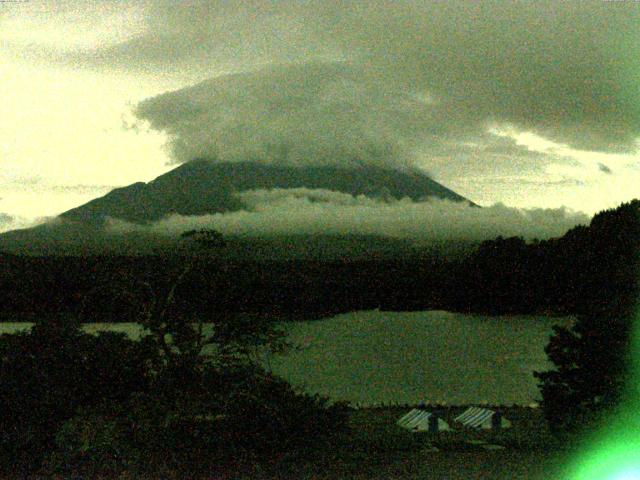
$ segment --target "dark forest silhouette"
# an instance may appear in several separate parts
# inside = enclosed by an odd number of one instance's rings
[[[245,465],[291,463],[306,455],[328,455],[345,439],[347,411],[345,404],[329,405],[327,399],[302,393],[260,368],[250,354],[257,345],[277,350],[286,346],[274,323],[276,319],[317,317],[348,310],[379,307],[396,310],[438,308],[468,312],[577,314],[578,322],[570,329],[557,328],[546,350],[556,369],[536,374],[540,381],[545,416],[556,434],[579,430],[595,422],[621,401],[628,366],[630,329],[638,292],[640,225],[640,200],[595,215],[590,225],[574,228],[561,238],[527,243],[521,238],[500,238],[484,242],[466,258],[330,263],[314,262],[233,264],[223,260],[224,239],[214,231],[185,231],[184,240],[196,244],[172,257],[31,257],[3,256],[1,289],[4,318],[36,320],[32,332],[0,337],[0,463],[8,473],[118,474],[123,471],[136,474],[173,475],[235,471]],[[81,321],[139,321],[153,333],[137,343],[120,334],[104,333],[94,336],[81,332]],[[202,322],[214,322],[213,335],[203,333]],[[214,346],[213,354],[201,355],[204,345]],[[194,253],[193,246],[209,247]],[[196,319],[196,330],[186,327]]]
[[[444,309],[461,312],[566,314],[588,313],[601,308],[601,303],[635,288],[637,265],[634,257],[639,237],[637,220],[638,200],[595,215],[589,226],[577,226],[559,238],[528,243],[520,237],[502,238],[483,242],[468,254],[449,257],[435,254],[393,259],[343,260],[242,261],[225,259],[222,254],[209,254],[184,280],[174,306],[174,314],[188,319],[237,312],[281,318],[317,318],[358,309],[407,310]],[[163,290],[170,281],[170,275],[182,262],[181,255],[163,256],[28,257],[4,254],[1,258],[0,291],[2,321],[27,321],[50,315],[76,314],[87,295],[93,295],[86,321],[118,322],[130,321],[130,306],[119,287],[121,278],[137,278]]]
[[[273,320],[230,314],[217,316],[208,332],[203,329],[203,317],[196,325],[186,322],[171,309],[181,293],[177,290],[208,249],[224,248],[224,241],[216,231],[186,231],[183,238],[194,243],[173,272],[166,271],[166,288],[160,290],[130,271],[102,289],[99,284],[86,295],[76,316],[41,317],[30,332],[0,335],[0,474],[27,476],[31,474],[85,476],[151,475],[158,478],[192,478],[233,471],[269,461],[304,457],[310,446],[318,450],[346,428],[346,406],[340,403],[328,405],[328,399],[303,393],[261,368],[252,353],[259,347],[277,353],[288,347]],[[90,304],[102,293],[119,292],[127,319],[141,323],[151,333],[136,342],[122,334],[100,332],[97,337],[80,331]]]

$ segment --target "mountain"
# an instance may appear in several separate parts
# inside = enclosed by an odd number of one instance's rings
[[[235,194],[242,191],[260,189],[289,189],[294,188],[325,189],[354,195],[387,196],[398,199],[406,197],[416,201],[432,197],[457,201],[468,201],[463,197],[448,189],[417,170],[404,172],[368,166],[356,167],[323,166],[305,167],[285,167],[250,162],[240,163],[215,163],[202,160],[186,163],[148,183],[139,182],[126,187],[116,189],[104,196],[61,214],[60,218],[91,224],[101,224],[107,216],[138,223],[143,223],[158,220],[170,214],[199,215],[243,209],[243,204]]]
[[[61,214],[57,221],[27,229],[11,231],[0,235],[0,251],[40,255],[57,254],[83,255],[116,253],[126,255],[170,252],[175,250],[175,240],[142,232],[122,234],[105,232],[102,227],[107,217],[116,218],[139,224],[152,222],[172,214],[191,216],[241,210],[246,208],[238,194],[245,191],[260,189],[285,189],[300,188],[329,190],[354,195],[399,199],[407,197],[415,201],[431,198],[445,199],[474,204],[418,171],[401,171],[368,166],[355,167],[323,166],[288,167],[249,162],[241,163],[216,163],[200,160],[184,164],[147,183],[138,182],[123,188],[117,188],[105,195]],[[339,239],[334,236],[322,236],[306,237],[301,235],[296,238],[238,239],[231,251],[255,253],[283,251],[283,245],[288,245],[286,255],[317,257],[332,252],[340,258],[342,252],[364,256],[369,254],[386,256],[390,251],[407,252],[407,241],[386,238],[355,236]]]

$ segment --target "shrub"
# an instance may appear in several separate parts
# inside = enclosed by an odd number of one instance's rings
[[[52,472],[88,476],[95,476],[102,474],[114,476],[132,467],[139,462],[139,457],[128,440],[125,419],[121,411],[109,412],[101,409],[89,408],[81,408],[75,416],[65,422],[55,436],[55,450],[47,462],[47,469]]]
[[[348,408],[345,403],[328,404],[328,398],[299,392],[285,381],[268,373],[256,369],[248,379],[233,394],[221,425],[226,439],[224,443],[257,458],[298,456],[325,446],[332,438],[346,431]]]
[[[80,410],[77,415],[65,422],[56,436],[56,450],[49,463],[53,472],[68,474],[73,472],[94,476],[98,474],[112,475],[126,471],[141,475],[166,476],[170,473],[194,476],[233,471],[251,465],[280,463],[293,460],[325,448],[332,438],[346,429],[347,409],[344,404],[328,405],[327,399],[297,392],[286,382],[255,368],[226,369],[221,371],[205,367],[197,381],[192,381],[195,374],[191,373],[191,382],[187,389],[182,384],[179,390],[172,390],[167,386],[175,385],[172,380],[161,378],[169,373],[161,373],[151,391],[134,395],[122,404],[109,404]]]
[[[63,423],[74,416],[79,408],[97,405],[106,401],[121,402],[134,392],[147,390],[148,378],[145,365],[147,342],[131,342],[124,335],[109,333],[93,336],[82,332],[76,322],[53,321],[35,325],[31,332],[15,335],[1,335],[0,340],[0,462],[5,468],[27,471],[37,469],[43,459],[52,450],[56,433]]]

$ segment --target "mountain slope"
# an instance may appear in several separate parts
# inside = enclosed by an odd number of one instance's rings
[[[109,217],[140,224],[150,223],[172,214],[192,216],[240,210],[246,208],[238,194],[244,191],[300,188],[328,190],[353,195],[400,199],[405,197],[415,200],[433,198],[472,203],[418,171],[405,172],[368,166],[356,167],[323,166],[319,167],[285,167],[253,163],[214,163],[200,160],[182,165],[147,183],[138,182],[126,187],[116,189],[101,197],[61,214],[58,220],[31,228],[0,233],[0,251],[35,255],[64,254],[79,255],[110,254],[136,255],[175,251],[175,239],[146,232],[130,232],[123,234],[106,231],[102,226]],[[234,241],[239,257],[243,251],[249,256],[276,255],[311,258],[323,256],[335,258],[371,255],[387,256],[391,250],[403,256],[411,242],[377,236],[357,235],[341,239],[334,235],[307,235],[277,238],[272,236],[261,243],[257,238]]]
[[[240,210],[243,206],[236,193],[253,189],[296,188],[323,189],[356,195],[377,196],[388,196],[398,199],[406,197],[416,200],[432,197],[457,201],[468,201],[464,198],[417,171],[403,172],[368,166],[360,168],[331,166],[313,167],[283,167],[249,162],[243,163],[213,163],[201,160],[187,163],[147,183],[139,182],[126,187],[116,189],[104,196],[61,214],[61,218],[91,224],[101,224],[107,216],[138,223],[143,223],[160,219],[170,214],[195,215]]]

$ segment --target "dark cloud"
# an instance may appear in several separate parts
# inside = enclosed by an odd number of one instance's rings
[[[640,133],[640,99],[636,81],[640,66],[640,9],[630,2],[559,2],[551,1],[473,2],[463,1],[435,2],[411,1],[393,2],[283,1],[277,2],[253,1],[245,2],[195,1],[185,5],[167,1],[150,2],[146,10],[148,28],[145,34],[121,44],[93,51],[88,61],[137,69],[143,66],[159,72],[169,68],[191,69],[203,75],[225,71],[244,72],[275,63],[340,60],[383,87],[434,99],[444,131],[452,125],[478,127],[487,121],[506,122],[578,148],[615,151],[635,148],[634,140]],[[300,71],[283,69],[270,78],[263,72],[257,75],[271,88],[277,87],[279,79],[286,89]],[[247,82],[245,77],[228,77],[227,82]],[[435,134],[439,124],[430,124]],[[352,91],[359,92],[357,80]]]
[[[108,45],[121,42],[144,31],[144,25],[140,18],[145,10],[152,6],[152,2],[144,0],[123,0],[116,2],[107,2],[99,0],[88,0],[80,2],[76,0],[57,0],[53,2],[34,2],[28,1],[5,1],[0,4],[0,35],[4,54],[25,60],[64,62],[72,63],[91,58],[95,48],[101,49]]]
[[[163,235],[176,236],[187,229],[214,228],[227,235],[261,236],[299,234],[372,235],[408,239],[423,243],[462,240],[482,240],[494,238],[498,235],[509,236],[522,236],[529,239],[561,236],[569,229],[578,224],[588,224],[590,218],[584,214],[569,211],[563,208],[555,209],[517,209],[498,204],[483,208],[469,208],[466,204],[444,200],[432,200],[424,202],[414,202],[408,199],[393,201],[388,201],[324,190],[295,189],[291,190],[274,189],[243,192],[240,197],[247,208],[241,211],[201,216],[185,216],[175,215],[146,226],[133,224],[111,218],[107,228],[113,232],[144,231]]]
[[[80,59],[92,63],[153,72],[176,66],[201,74],[227,70],[242,71],[275,62],[280,63],[303,61],[338,54],[338,49],[334,42],[327,42],[327,26],[324,19],[317,16],[326,7],[318,0],[301,2],[292,0],[274,1],[251,0],[240,2],[228,2],[224,0],[195,0],[188,3],[178,3],[172,0],[156,0],[144,2],[147,31],[141,35],[124,42],[87,52]]]
[[[259,161],[294,164],[363,163],[400,167],[415,163],[417,149],[443,148],[446,141],[453,141],[453,135],[461,136],[472,128],[471,123],[454,120],[445,109],[400,88],[397,83],[379,81],[363,68],[342,63],[307,63],[267,68],[254,72],[219,77],[176,91],[145,100],[136,109],[137,117],[149,122],[151,127],[169,134],[173,157],[180,162],[203,158],[225,161]]]
[[[489,177],[497,180],[501,177],[507,176],[511,178],[543,172],[545,168],[558,160],[553,157],[540,152],[533,151],[522,145],[517,145],[515,140],[511,138],[492,135],[485,132],[480,132],[470,135],[465,132],[465,138],[441,139],[435,143],[425,144],[415,153],[417,163],[422,159],[435,171],[448,171],[463,177]]]
[[[606,174],[612,174],[612,170],[608,166],[604,164],[599,162],[598,165],[599,171],[600,171]]]

